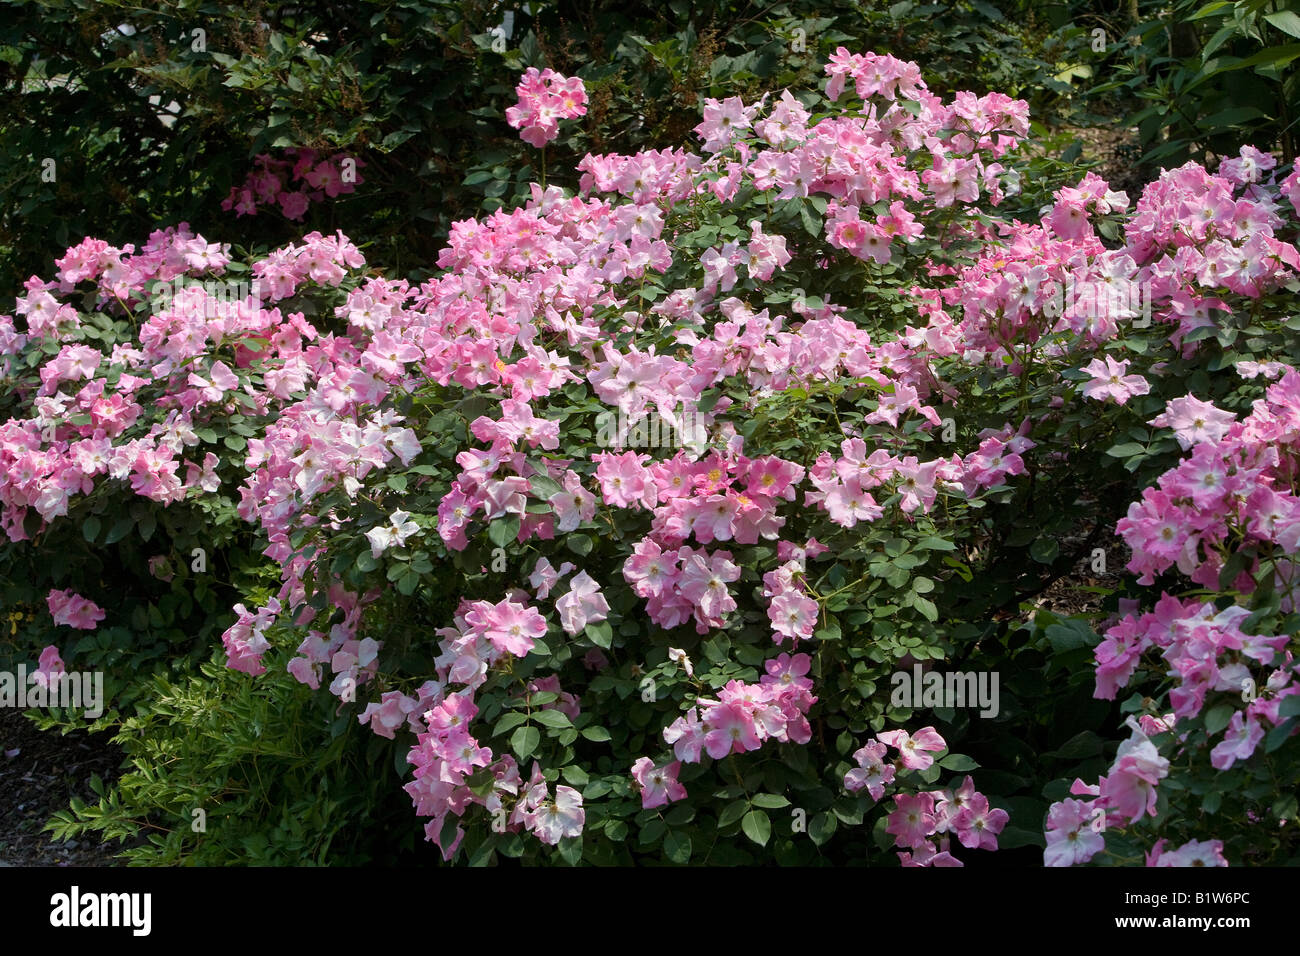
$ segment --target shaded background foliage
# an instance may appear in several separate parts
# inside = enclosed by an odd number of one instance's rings
[[[209,237],[232,235],[237,220],[219,204],[246,175],[256,154],[299,146],[358,156],[366,164],[358,193],[313,207],[304,223],[289,222],[276,212],[260,213],[252,228],[261,243],[276,244],[314,228],[345,230],[377,264],[409,270],[432,262],[450,223],[508,202],[539,175],[538,157],[503,121],[519,73],[530,65],[583,77],[592,99],[587,119],[571,128],[545,159],[551,169],[569,171],[584,153],[673,147],[690,141],[700,96],[758,95],[815,81],[826,56],[841,44],[890,52],[924,63],[932,89],[943,95],[969,86],[1031,97],[1040,110],[1064,85],[1051,79],[1052,65],[1034,57],[1023,3],[1004,13],[991,3],[866,4],[841,0],[756,4],[736,2],[600,3],[538,2],[523,4],[373,0],[369,2],[220,4],[188,0],[147,10],[118,2],[8,3],[0,37],[0,150],[9,160],[0,183],[0,274],[11,288],[88,233],[117,244],[185,219]],[[56,182],[42,181],[42,161],[54,159]]]
[[[355,155],[367,163],[359,192],[313,208],[301,224],[261,212],[254,228],[259,240],[274,245],[315,227],[366,240],[371,261],[411,272],[432,261],[451,222],[512,201],[538,173],[538,156],[503,122],[517,76],[527,66],[547,66],[585,79],[592,107],[546,158],[552,170],[567,170],[586,152],[667,147],[688,142],[701,95],[750,97],[815,80],[821,61],[841,43],[922,62],[935,92],[996,89],[1028,100],[1040,123],[1134,127],[1141,146],[1125,157],[1148,177],[1158,167],[1229,150],[1244,141],[1294,155],[1299,96],[1294,62],[1300,55],[1300,0],[1023,2],[868,3],[832,0],[753,4],[725,0],[663,3],[380,0],[357,2],[227,4],[184,0],[146,10],[117,0],[65,0],[58,2],[6,2],[0,33],[0,152],[8,159],[0,178],[0,274],[10,288],[87,234],[121,243],[184,219],[209,235],[230,235],[236,219],[219,204],[246,175],[256,154],[300,146]],[[55,182],[41,178],[47,158],[54,160]],[[1097,52],[1095,29],[1104,33],[1105,51]]]
[[[1054,31],[1044,51],[1062,67],[1056,78],[1079,88],[1090,123],[1120,122],[1135,129],[1137,143],[1131,157],[1147,180],[1162,166],[1173,167],[1188,161],[1233,154],[1243,142],[1278,152],[1283,163],[1295,158],[1300,97],[1295,61],[1300,57],[1300,3],[1295,0],[1174,0],[1120,0],[1110,3],[1046,4],[1040,12]],[[1104,52],[1093,49],[1098,29],[1105,44]]]

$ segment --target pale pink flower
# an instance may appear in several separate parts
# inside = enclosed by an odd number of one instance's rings
[[[559,785],[556,790],[554,799],[544,798],[529,816],[528,823],[535,836],[544,843],[554,846],[563,838],[581,836],[585,820],[582,795],[569,786]]]
[[[51,645],[44,647],[39,657],[37,670],[31,674],[30,678],[36,685],[48,689],[52,688],[60,675],[66,673],[65,666],[56,647]]]
[[[938,734],[933,726],[927,726],[910,736],[905,730],[888,731],[877,734],[876,739],[900,750],[899,761],[907,769],[923,770],[931,766],[935,760],[929,753],[943,751],[947,746],[943,738]]]
[[[547,629],[546,621],[536,609],[506,599],[493,606],[485,615],[486,630],[484,635],[497,648],[518,657],[524,657],[531,651],[535,640],[544,636]]]
[[[608,617],[609,606],[601,592],[600,587],[584,570],[572,578],[570,591],[557,600],[556,607],[562,626],[566,632],[572,635],[582,631],[588,624],[602,622]]]
[[[1129,360],[1116,361],[1108,355],[1101,359],[1095,359],[1082,369],[1094,377],[1083,386],[1083,393],[1086,398],[1104,401],[1111,398],[1119,405],[1124,405],[1131,396],[1148,394],[1150,388],[1149,384],[1143,376],[1126,374]]]
[[[1047,845],[1044,854],[1045,866],[1062,867],[1086,862],[1105,848],[1104,838],[1090,826],[1093,815],[1093,803],[1072,799],[1067,799],[1050,806],[1045,832]]]
[[[69,590],[52,590],[47,594],[47,605],[55,624],[86,630],[94,630],[105,617],[105,612],[93,602]]]
[[[641,789],[642,803],[643,809],[651,809],[687,797],[687,790],[676,780],[680,770],[680,762],[676,761],[657,767],[649,757],[641,757],[632,766],[632,775]]]

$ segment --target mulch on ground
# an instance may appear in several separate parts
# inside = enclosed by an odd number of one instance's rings
[[[92,838],[65,842],[55,840],[42,828],[58,810],[67,810],[73,796],[90,803],[97,801],[89,786],[91,778],[97,774],[106,785],[117,778],[123,757],[122,751],[103,734],[92,736],[78,730],[63,736],[56,731],[42,732],[16,708],[0,708],[0,865],[21,866],[112,866],[114,853],[120,848],[116,842],[104,846]]]

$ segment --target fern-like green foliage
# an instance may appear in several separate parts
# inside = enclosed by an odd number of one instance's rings
[[[416,851],[421,835],[412,817],[392,757],[393,749],[347,715],[334,717],[325,703],[286,674],[268,674],[255,681],[214,661],[200,665],[199,673],[175,682],[155,675],[140,698],[135,715],[122,720],[113,739],[127,753],[128,769],[111,787],[96,778],[90,782],[97,804],[74,799],[69,809],[56,814],[45,828],[57,838],[96,839],[121,843],[120,859],[134,865],[353,865],[395,862]],[[374,832],[386,832],[383,840],[372,839]]]

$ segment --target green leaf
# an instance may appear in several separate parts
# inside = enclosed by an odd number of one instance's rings
[[[639,841],[643,846],[657,842],[667,831],[667,825],[663,819],[655,818],[648,821],[641,829],[639,836]]]
[[[581,861],[583,850],[583,840],[580,836],[576,837],[563,838],[557,848],[558,855],[570,866],[575,866]]]
[[[544,500],[563,492],[563,488],[556,480],[544,475],[535,475],[529,479],[531,492],[536,496]]]
[[[1102,753],[1102,739],[1092,731],[1082,731],[1069,739],[1056,751],[1042,754],[1046,757],[1065,759],[1080,759],[1094,756]]]
[[[588,624],[583,633],[597,646],[608,650],[612,644],[612,627],[608,621],[603,621],[595,624]]]
[[[1215,0],[1215,2],[1207,3],[1186,19],[1191,20],[1195,20],[1210,16],[1220,12],[1225,8],[1233,6],[1232,0]]]
[[[801,218],[804,228],[810,235],[815,237],[821,234],[822,222],[820,218],[816,216],[810,206],[806,205],[802,205],[800,211]]]
[[[1271,753],[1279,748],[1289,738],[1296,728],[1297,719],[1293,717],[1270,730],[1265,739],[1265,753]]]
[[[107,534],[104,541],[105,544],[113,544],[123,539],[131,530],[134,524],[133,519],[129,516],[124,516],[117,520]]]
[[[456,831],[459,827],[459,819],[454,814],[447,814],[441,829],[440,839],[443,846],[450,847],[455,840]]]
[[[1300,15],[1290,9],[1277,12],[1265,14],[1264,19],[1279,30],[1294,37],[1300,38]]]
[[[928,536],[917,543],[916,550],[927,550],[952,551],[956,549],[956,545],[952,542],[946,539],[935,536]]]
[[[510,743],[512,749],[520,760],[525,760],[534,753],[540,743],[541,737],[540,733],[536,727],[529,725],[520,727],[512,734]]]
[[[88,542],[93,543],[98,536],[101,528],[101,524],[100,519],[94,516],[89,516],[82,522],[82,532],[84,539]]]
[[[1118,444],[1105,451],[1108,456],[1119,458],[1128,458],[1137,456],[1145,453],[1146,449],[1143,445],[1131,442]]]
[[[1232,703],[1221,703],[1212,708],[1205,714],[1204,723],[1207,734],[1211,736],[1215,735],[1227,727],[1236,708]]]
[[[488,839],[474,850],[468,860],[469,867],[484,867],[490,865],[495,848],[495,843],[493,839]]]
[[[955,772],[967,772],[973,770],[978,769],[980,765],[970,757],[962,754],[950,754],[939,761],[939,766],[945,769]]]
[[[628,826],[624,821],[612,819],[605,825],[605,831],[608,838],[617,843],[625,840],[628,832]]]
[[[608,741],[612,738],[609,732],[605,727],[599,726],[589,726],[581,730],[581,734],[585,739],[595,742],[601,742]]]
[[[816,630],[813,636],[816,641],[833,641],[841,639],[842,633],[839,623],[834,617],[829,617],[825,627]]]
[[[1207,78],[1223,72],[1233,71],[1249,67],[1273,67],[1280,68],[1288,64],[1300,56],[1300,44],[1293,43],[1277,46],[1269,47],[1239,61],[1228,63],[1206,74]]]
[[[1030,555],[1033,560],[1042,564],[1051,564],[1059,554],[1060,549],[1058,541],[1053,538],[1040,537],[1034,540],[1029,549]]]
[[[1251,121],[1262,118],[1267,118],[1263,112],[1254,107],[1235,107],[1214,113],[1200,121],[1200,125],[1209,132],[1243,125]]]
[[[1045,847],[1045,841],[1041,831],[1033,831],[1012,826],[1006,826],[998,836],[998,844],[1000,849],[1012,849],[1025,846]]]
[[[738,799],[726,806],[719,815],[718,822],[718,828],[723,829],[740,819],[748,809],[749,806],[747,801],[743,799]]]
[[[568,548],[576,554],[582,556],[586,556],[591,552],[593,545],[591,537],[585,534],[573,534],[565,537],[565,543]]]
[[[685,864],[689,862],[692,850],[692,842],[689,835],[675,831],[669,831],[664,840],[663,846],[665,855],[669,861],[678,864]]]
[[[408,567],[398,579],[396,583],[397,590],[400,594],[408,596],[414,593],[420,582],[420,575]]]
[[[742,831],[751,841],[761,846],[765,846],[770,838],[771,832],[771,823],[766,814],[759,810],[752,810],[744,815],[742,822]]]
[[[527,722],[527,715],[519,711],[508,711],[495,724],[492,731],[492,736],[498,736]]]
[[[583,792],[584,799],[590,801],[605,795],[612,791],[612,787],[608,779],[598,779],[586,787]]]
[[[832,813],[822,812],[815,815],[809,823],[808,833],[815,845],[822,846],[826,844],[837,829],[838,821]]]
[[[1058,653],[1092,646],[1096,643],[1095,636],[1087,624],[1078,621],[1068,620],[1049,626],[1045,632],[1053,650]]]
[[[1272,811],[1275,817],[1280,820],[1294,820],[1300,807],[1300,803],[1295,794],[1286,794],[1279,797],[1277,801],[1273,804]]]
[[[564,713],[554,709],[534,711],[531,716],[532,720],[550,729],[564,729],[572,726],[570,719]]]
[[[777,809],[789,806],[790,802],[786,797],[781,795],[768,793],[759,793],[753,797],[751,803],[755,806],[770,809]]]
[[[517,539],[520,530],[521,520],[519,515],[513,514],[496,519],[489,525],[488,534],[489,540],[499,547],[505,547]]]

